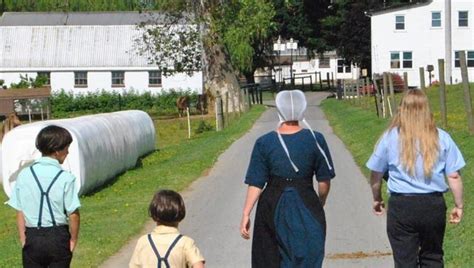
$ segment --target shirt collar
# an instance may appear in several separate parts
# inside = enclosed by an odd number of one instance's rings
[[[50,165],[56,166],[61,169],[61,166],[58,160],[47,156],[43,156],[35,161],[35,163]]]
[[[175,227],[162,225],[158,225],[158,226],[154,228],[153,232],[157,234],[168,234],[179,233],[178,229]]]

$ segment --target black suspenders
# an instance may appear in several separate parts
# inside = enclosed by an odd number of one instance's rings
[[[30,169],[37,184],[41,192],[41,196],[39,212],[38,226],[36,227],[41,228],[41,224],[42,218],[43,202],[45,198],[46,200],[51,217],[53,225],[54,226],[56,226],[56,222],[53,213],[51,203],[49,197],[49,192],[51,189],[53,185],[61,174],[62,174],[63,170],[60,170],[57,175],[56,175],[47,189],[46,193],[42,187],[36,174],[34,171],[33,166],[30,166]]]
[[[179,234],[170,246],[167,251],[164,257],[161,257],[155,245],[151,236],[151,234],[148,234],[148,238],[149,242],[151,245],[154,252],[158,259],[158,263],[157,267],[160,268],[161,268],[161,262],[164,262],[166,268],[170,268],[171,267],[168,261],[168,258],[171,252],[171,251],[175,246],[182,236],[183,235]]]

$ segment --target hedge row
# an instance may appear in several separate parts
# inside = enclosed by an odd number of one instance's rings
[[[71,92],[66,92],[63,90],[52,95],[51,100],[52,112],[54,117],[67,117],[67,114],[75,114],[98,113],[111,112],[132,109],[137,109],[146,111],[158,115],[169,115],[177,113],[176,103],[177,97],[185,95],[189,96],[191,105],[197,102],[197,93],[189,91],[178,91],[172,90],[158,94],[152,94],[148,92],[140,94],[135,91],[128,91],[124,93],[110,92],[103,90],[99,92],[91,92],[84,94],[75,95]]]

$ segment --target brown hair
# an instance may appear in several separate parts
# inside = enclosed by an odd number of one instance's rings
[[[399,137],[400,158],[401,164],[405,167],[409,174],[414,175],[417,152],[420,153],[423,159],[423,168],[425,177],[430,177],[432,173],[432,169],[438,159],[439,149],[439,138],[438,133],[433,116],[430,110],[428,99],[423,91],[416,89],[411,89],[406,92],[401,101],[397,114],[393,119],[388,129],[398,128],[399,132]]]
[[[152,219],[159,224],[169,226],[177,226],[179,222],[183,220],[186,214],[184,202],[180,194],[174,191],[170,190],[160,190],[154,194],[154,196],[149,206],[149,214]]]
[[[36,141],[36,148],[45,156],[49,156],[55,152],[60,151],[64,149],[71,144],[73,140],[71,135],[67,129],[54,125],[50,125],[42,129],[37,136]]]

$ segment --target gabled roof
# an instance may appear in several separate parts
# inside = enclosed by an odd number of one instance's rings
[[[370,16],[383,14],[386,13],[408,9],[426,5],[431,4],[432,0],[415,0],[412,2],[395,4],[390,6],[377,9],[369,10],[366,14]]]
[[[0,18],[0,26],[49,26],[72,25],[136,25],[143,22],[152,21],[158,24],[164,20],[166,16],[162,13],[156,12],[79,12],[5,12]],[[184,20],[180,20],[180,24],[184,24]]]

